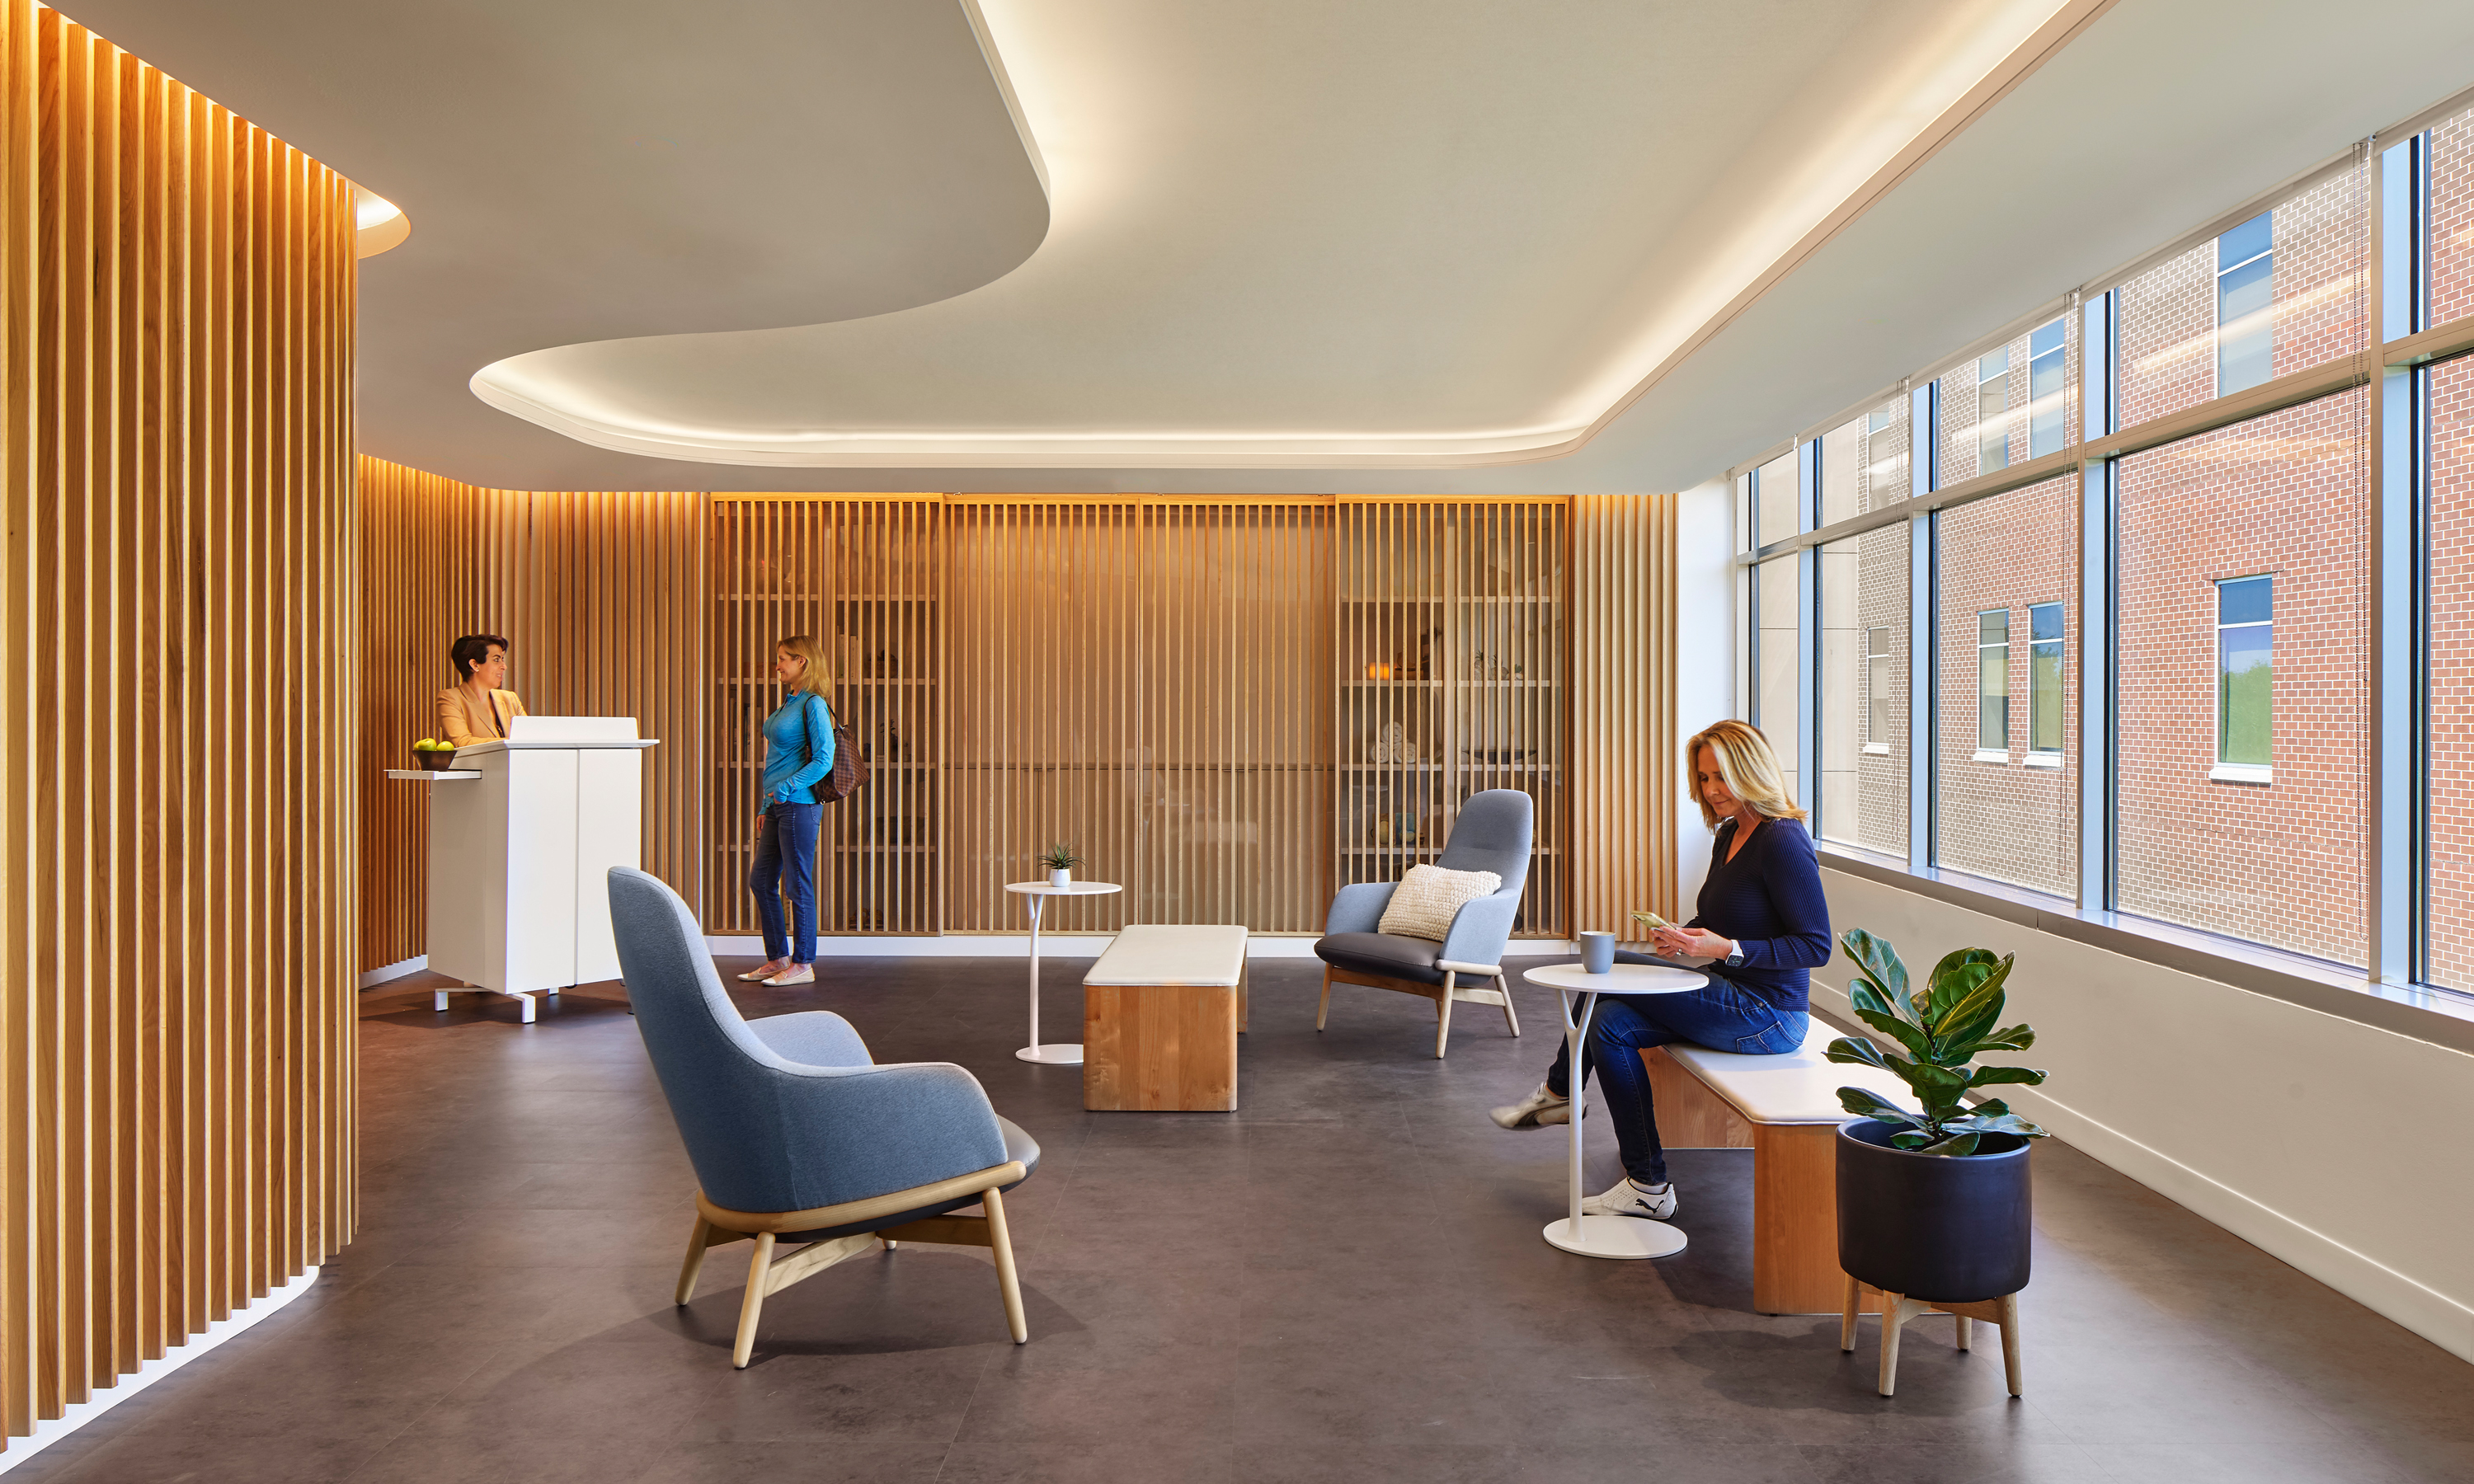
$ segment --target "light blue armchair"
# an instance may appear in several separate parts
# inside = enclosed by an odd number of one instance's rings
[[[1515,922],[1530,859],[1534,813],[1532,797],[1518,790],[1488,790],[1472,795],[1460,810],[1437,864],[1448,870],[1495,872],[1503,882],[1494,894],[1467,902],[1457,912],[1443,943],[1382,933],[1377,928],[1396,883],[1359,883],[1342,887],[1329,911],[1325,934],[1314,946],[1325,965],[1317,1029],[1325,1025],[1334,982],[1401,991],[1435,1000],[1438,1010],[1435,1057],[1444,1058],[1453,1000],[1500,1005],[1514,1036],[1521,1034],[1500,963]]]
[[[859,1034],[839,1016],[817,1011],[745,1021],[724,993],[691,912],[662,881],[638,870],[614,868],[607,882],[618,952],[641,1032],[699,1182],[696,1220],[675,1296],[681,1306],[691,1301],[707,1248],[750,1237],[756,1242],[734,1347],[734,1365],[747,1366],[764,1298],[881,1242],[889,1251],[901,1240],[991,1248],[1011,1337],[1022,1344],[1029,1335],[1002,1198],[1038,1165],[1040,1148],[1023,1130],[995,1113],[978,1081],[962,1066],[934,1063],[874,1065]],[[982,1218],[949,1214],[975,1203],[984,1207]],[[776,1260],[778,1247],[800,1249]]]

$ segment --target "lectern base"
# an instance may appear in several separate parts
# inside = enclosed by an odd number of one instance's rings
[[[536,1023],[538,1008],[531,993],[502,992],[466,983],[457,990],[439,989],[433,992],[433,1011],[444,1014],[449,1007],[449,994],[458,992],[489,993],[500,993],[519,1002],[521,1022],[526,1024]],[[555,998],[562,992],[558,987],[552,987],[540,992]]]

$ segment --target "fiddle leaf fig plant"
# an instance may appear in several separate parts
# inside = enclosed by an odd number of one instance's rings
[[[1841,936],[1841,948],[1860,970],[1849,990],[1856,1016],[1908,1054],[1893,1055],[1864,1038],[1838,1038],[1824,1053],[1830,1062],[1869,1065],[1889,1071],[1907,1084],[1922,1106],[1922,1113],[1909,1113],[1863,1088],[1840,1088],[1840,1104],[1849,1113],[1905,1127],[1889,1139],[1894,1148],[1940,1156],[1972,1156],[1985,1133],[2045,1137],[2048,1131],[2016,1115],[1999,1098],[1966,1106],[1964,1092],[1998,1084],[2035,1086],[2047,1081],[2047,1071],[2016,1066],[1971,1066],[1971,1058],[1987,1051],[2023,1051],[2034,1044],[2034,1031],[2025,1024],[1998,1027],[2005,997],[2003,986],[2016,957],[1975,947],[1954,951],[1936,964],[1925,988],[1910,992],[1908,971],[1890,943],[1856,928]]]

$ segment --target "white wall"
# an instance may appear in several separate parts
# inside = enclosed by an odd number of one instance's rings
[[[1917,975],[1950,950],[1972,945],[2018,955],[2005,1020],[2032,1023],[2039,1041],[2017,1061],[2051,1071],[2044,1089],[2004,1090],[2012,1107],[2068,1142],[2462,1357],[2474,1358],[2474,1055],[2131,958],[1849,874],[1825,871],[1834,932],[1859,926],[1891,941]],[[1846,1017],[1844,954],[1815,976],[1815,1006]]]
[[[1676,739],[1679,754],[1684,741],[1717,720],[1741,715],[1736,697],[1739,661],[1734,649],[1741,606],[1738,573],[1734,565],[1735,504],[1732,482],[1722,477],[1678,494],[1677,609],[1681,639],[1676,659]],[[1712,841],[1696,809],[1687,803],[1679,806],[1676,843],[1680,907],[1683,919],[1689,919],[1708,866]],[[1681,797],[1686,784],[1681,776],[1672,782]]]

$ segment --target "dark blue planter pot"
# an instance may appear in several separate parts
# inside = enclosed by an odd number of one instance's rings
[[[2032,1214],[2028,1140],[2010,1135],[1986,1135],[1976,1156],[1953,1157],[1921,1155],[1890,1147],[1889,1138],[1903,1127],[1868,1119],[1841,1126],[1836,1140],[1836,1193],[1840,1263],[1843,1271],[1879,1289],[1927,1301],[1953,1304],[1982,1301],[2021,1291],[2029,1280]]]

